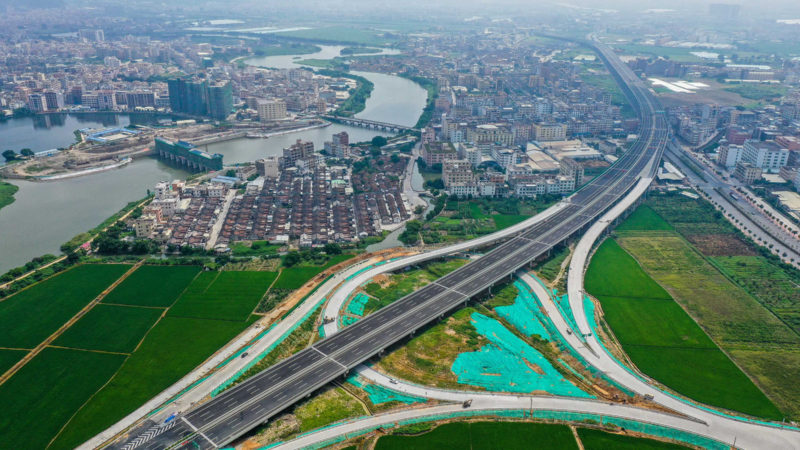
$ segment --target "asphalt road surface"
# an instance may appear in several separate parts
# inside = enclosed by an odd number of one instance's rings
[[[652,176],[663,153],[669,132],[664,114],[649,90],[612,51],[602,46],[597,51],[619,83],[640,118],[639,138],[613,166],[570,197],[568,205],[556,213],[517,235],[484,256],[357,322],[339,333],[327,338],[267,369],[222,394],[163,425],[145,424],[134,430],[110,447],[116,449],[213,449],[226,445],[376,354],[424,326],[444,316],[476,295],[481,293],[566,239],[581,232],[630,190],[641,176]]]

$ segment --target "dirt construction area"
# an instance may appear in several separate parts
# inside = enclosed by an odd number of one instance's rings
[[[701,253],[710,256],[756,256],[758,253],[753,250],[750,245],[740,239],[736,236],[731,234],[693,234],[686,237]]]
[[[186,140],[190,141],[208,138],[221,138],[230,133],[242,133],[237,129],[222,131],[217,130],[210,124],[199,124],[174,128],[158,129],[145,129],[139,134],[111,144],[103,144],[83,142],[72,145],[69,149],[59,152],[52,156],[37,158],[2,168],[2,175],[8,178],[20,178],[48,176],[95,168],[109,165],[126,157],[139,157],[149,155],[156,135],[173,140]]]

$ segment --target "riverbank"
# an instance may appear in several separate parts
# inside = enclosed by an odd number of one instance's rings
[[[126,158],[116,163],[104,166],[62,174],[40,177],[39,180],[46,181],[54,181],[77,177],[88,175],[122,167],[132,162],[132,158],[126,156]]]
[[[0,209],[13,203],[15,199],[14,194],[19,190],[18,186],[5,182],[0,181]]]
[[[333,114],[343,116],[353,116],[363,111],[366,107],[366,103],[373,91],[374,87],[374,83],[363,77],[347,72],[329,69],[318,69],[315,73],[326,76],[340,78],[348,78],[357,81],[357,88],[351,93],[350,97],[341,104]]]
[[[260,134],[247,133],[246,136],[247,138],[256,139],[266,139],[272,137],[281,136],[298,132],[306,131],[320,128],[324,128],[332,125],[331,121],[318,124],[312,125],[305,127],[270,133],[258,133]]]
[[[431,120],[435,109],[435,102],[438,97],[438,86],[436,81],[423,77],[404,74],[399,74],[398,76],[412,81],[420,85],[426,90],[427,94],[426,104],[414,128],[420,129],[426,127]]]

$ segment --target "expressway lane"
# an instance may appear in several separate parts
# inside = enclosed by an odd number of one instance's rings
[[[213,448],[225,445],[317,389],[421,327],[437,319],[541,255],[587,226],[629,191],[640,177],[654,171],[663,150],[668,132],[663,114],[657,110],[646,87],[630,73],[623,73],[627,68],[618,64],[601,49],[597,49],[618,79],[631,84],[624,89],[641,117],[639,138],[615,165],[571,196],[565,207],[519,234],[479,259],[363,319],[344,330],[277,364],[179,417],[176,425],[155,435],[133,433],[110,447],[130,450],[137,448],[155,449],[172,448]]]

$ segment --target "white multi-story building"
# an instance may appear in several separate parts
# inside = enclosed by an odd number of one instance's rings
[[[277,179],[280,175],[280,162],[278,157],[272,156],[262,159],[256,160],[255,163],[258,174],[265,177]]]
[[[466,138],[465,134],[464,129],[460,128],[450,129],[449,136],[450,142],[455,143],[460,143],[465,142]]]
[[[99,107],[99,99],[98,95],[94,94],[82,94],[81,101],[82,105],[85,107],[97,110]]]
[[[164,199],[172,197],[172,185],[165,181],[163,181],[156,184],[154,189],[155,191],[155,199]]]
[[[281,100],[273,100],[269,101],[261,100],[256,104],[260,121],[278,120],[286,118],[287,114],[287,106],[285,102]]]
[[[765,172],[777,173],[781,167],[787,164],[790,151],[781,147],[773,141],[765,141],[749,140],[745,142],[743,149],[742,161],[749,163]]]
[[[477,166],[481,163],[482,155],[482,151],[474,145],[463,143],[459,143],[457,147],[458,154],[459,158],[469,161],[472,166]]]
[[[208,185],[207,190],[207,197],[223,197],[227,189],[225,185],[221,184],[213,183]]]
[[[111,110],[116,108],[116,96],[114,91],[98,91],[96,95],[97,95],[97,99],[98,109],[103,110]],[[126,104],[127,102],[127,95],[126,97]]]
[[[514,150],[502,148],[494,148],[492,152],[492,156],[498,164],[504,168],[510,167],[516,163],[516,156]]]
[[[475,178],[472,169],[472,165],[468,160],[462,159],[456,160],[447,160],[442,163],[442,178],[445,188],[449,189],[456,185],[474,184]]]
[[[534,125],[534,137],[536,141],[544,142],[545,141],[560,141],[566,139],[567,125],[565,124],[551,124],[543,123]]]
[[[162,215],[168,217],[173,215],[178,209],[180,200],[176,197],[171,197],[160,199],[158,198],[153,200],[152,206],[160,208]]]
[[[743,147],[738,145],[728,145],[720,147],[718,155],[718,164],[724,167],[729,170],[735,168],[737,163],[741,161],[743,152]]]

